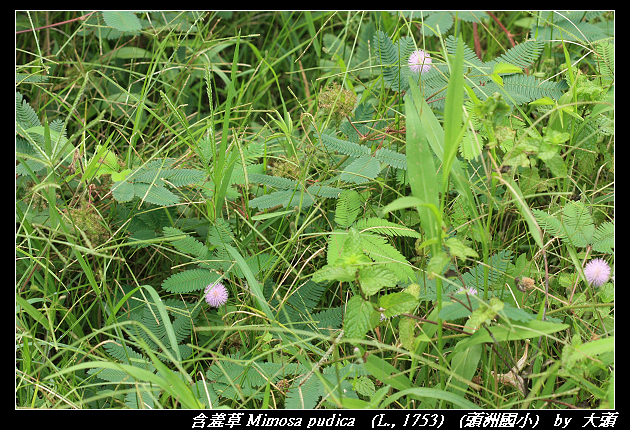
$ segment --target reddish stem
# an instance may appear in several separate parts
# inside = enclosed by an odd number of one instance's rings
[[[69,20],[40,27],[33,29],[29,29],[18,31],[15,33],[17,34],[29,32],[33,31],[37,31],[43,29],[58,26],[72,22],[80,20],[84,20],[86,19],[96,11],[94,11],[80,17]]]
[[[478,23],[474,22],[473,23],[474,43],[476,56],[481,60],[482,60],[481,47],[480,39],[479,37],[477,24]]]
[[[513,48],[516,45],[512,37],[512,35],[499,20],[492,12],[488,11],[485,12],[498,24],[508,37]]]

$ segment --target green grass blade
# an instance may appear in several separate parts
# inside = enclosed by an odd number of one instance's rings
[[[20,296],[16,294],[16,300],[18,307],[22,309],[29,315],[33,318],[46,329],[48,329],[47,319],[44,315],[40,313],[38,309],[31,305],[27,300]]]
[[[462,397],[450,392],[435,388],[415,387],[400,391],[388,397],[378,408],[383,408],[404,396],[414,395],[420,398],[433,398],[446,401],[451,403],[455,406],[464,409],[478,409],[479,406]]]
[[[543,247],[543,241],[542,232],[531,210],[525,201],[522,193],[519,187],[513,179],[509,178],[506,180],[499,176],[496,176],[500,181],[504,183],[510,192],[514,197],[517,206],[528,226],[531,235],[537,245],[542,249]]]
[[[243,273],[248,283],[248,287],[254,296],[259,307],[270,321],[274,321],[274,316],[263,294],[262,289],[251,270],[244,259],[238,251],[238,250],[229,245],[226,244],[225,247],[237,264]]]
[[[426,137],[434,153],[440,160],[444,160],[444,149],[443,144],[445,137],[445,133],[437,118],[427,103],[423,98],[417,85],[412,84],[411,89],[414,96],[414,101],[419,101],[421,106],[420,110],[421,114],[420,119]],[[465,200],[467,204],[467,208],[471,211],[471,218],[475,220],[478,226],[477,233],[485,243],[485,232],[478,211],[478,209],[469,184],[468,177],[465,172],[458,159],[453,156],[451,167],[450,177],[456,190]]]
[[[407,130],[407,150],[406,154],[410,185],[413,196],[423,201],[424,204],[432,204],[439,208],[439,199],[436,169],[433,160],[433,156],[423,126],[420,121],[420,112],[416,109],[423,99],[415,82],[410,78],[413,100],[409,95],[405,99]],[[439,226],[438,222],[428,207],[419,207],[418,210],[423,228],[428,239],[437,238],[439,234]]]
[[[458,45],[455,58],[451,66],[451,72],[446,96],[444,118],[444,146],[443,169],[443,192],[448,189],[448,177],[451,171],[451,167],[458,151],[459,143],[463,137],[464,127],[462,127],[463,90],[464,78],[462,71],[464,59],[463,42],[462,38],[458,38]]]
[[[179,363],[182,359],[181,356],[171,321],[167,311],[158,293],[152,286],[148,285],[142,286],[149,292],[162,318],[163,324],[164,322],[166,332],[172,348]]]

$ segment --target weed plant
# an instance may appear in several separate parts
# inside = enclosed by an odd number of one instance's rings
[[[57,12],[16,12],[16,408],[485,408],[614,408],[614,17],[612,12],[264,12]]]

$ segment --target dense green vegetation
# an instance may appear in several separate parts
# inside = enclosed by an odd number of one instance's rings
[[[16,407],[24,408],[614,408],[614,14],[610,12],[111,12],[16,12]]]

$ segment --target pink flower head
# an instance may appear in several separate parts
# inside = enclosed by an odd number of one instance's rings
[[[477,295],[477,291],[474,287],[470,287],[466,288],[460,287],[457,291],[456,293],[462,293],[466,292],[469,294]]]
[[[596,287],[600,286],[607,282],[610,277],[611,270],[610,267],[606,261],[598,258],[590,261],[584,268],[584,273],[586,278],[589,283]]]
[[[432,61],[428,53],[420,49],[411,54],[408,61],[410,68],[413,72],[418,72],[425,73],[430,71]]]
[[[227,289],[220,283],[215,283],[207,286],[205,290],[205,299],[208,304],[212,307],[219,307],[227,303],[228,295]]]

